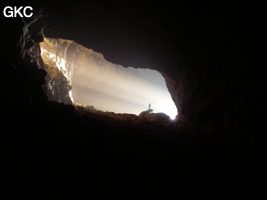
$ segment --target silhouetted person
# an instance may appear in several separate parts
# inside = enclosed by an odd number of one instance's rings
[[[149,111],[151,107],[151,106],[150,102],[149,105]]]

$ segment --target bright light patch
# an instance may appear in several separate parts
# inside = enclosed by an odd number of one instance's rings
[[[42,58],[43,58],[47,57],[46,58],[50,59],[50,61],[54,62],[56,67],[63,73],[65,77],[69,80],[67,73],[67,70],[65,66],[66,63],[64,59],[59,57],[60,56],[56,56],[56,54],[52,53],[45,49],[41,48],[41,54]]]
[[[46,64],[50,62],[51,62],[52,65],[57,67],[59,71],[63,73],[63,74],[70,83],[71,83],[71,74],[69,74],[66,68],[66,63],[65,59],[62,58],[58,56],[54,53],[52,53],[49,51],[43,48],[42,49],[42,44],[41,46],[41,56],[43,60]],[[74,103],[73,96],[72,97],[72,92],[70,89],[69,94],[69,96],[72,102]],[[51,85],[50,87],[52,87]]]
[[[95,52],[80,45],[72,41],[59,39],[58,40],[54,39],[45,38],[44,42],[40,44],[42,57],[45,63],[49,63],[57,67],[64,75],[72,86],[72,89],[69,94],[73,102],[94,106],[95,109],[104,111],[108,111],[118,113],[129,113],[138,115],[143,111],[149,109],[149,105],[150,103],[154,113],[162,112],[170,116],[171,120],[175,118],[177,114],[177,109],[166,86],[165,80],[160,73],[154,70],[146,69],[138,69],[130,67],[126,68],[106,61],[102,54]]]

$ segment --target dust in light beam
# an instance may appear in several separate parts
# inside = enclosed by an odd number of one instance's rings
[[[166,86],[165,80],[160,73],[154,70],[135,68],[130,67],[126,68],[107,61],[102,54],[95,52],[76,43],[72,43],[66,40],[68,45],[65,44],[66,47],[59,49],[64,52],[59,53],[58,49],[52,49],[59,45],[51,45],[56,43],[56,41],[51,42],[49,41],[54,39],[45,38],[44,43],[40,43],[41,49],[41,55],[45,63],[46,62],[52,62],[64,75],[71,84],[73,89],[68,93],[72,99],[73,103],[79,103],[94,106],[97,110],[108,111],[118,113],[129,113],[138,115],[142,111],[147,110],[150,103],[154,113],[162,112],[170,116],[171,119],[174,119],[178,113],[175,105]],[[70,52],[73,48],[69,48],[70,45],[79,45],[78,51]],[[68,59],[67,56],[71,53],[76,53],[75,59]],[[67,66],[73,66],[71,70]]]

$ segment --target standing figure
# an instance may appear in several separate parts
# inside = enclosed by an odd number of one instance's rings
[[[150,102],[149,105],[149,111],[151,107],[151,106]]]

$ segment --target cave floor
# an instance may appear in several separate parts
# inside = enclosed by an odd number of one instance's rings
[[[139,197],[159,197],[163,198],[184,197],[188,198],[202,196],[208,199],[224,199],[233,193],[236,197],[250,195],[247,184],[247,178],[254,179],[260,175],[259,171],[255,171],[256,175],[247,174],[247,170],[253,165],[262,166],[257,158],[252,153],[228,150],[204,140],[193,138],[174,121],[158,120],[146,118],[128,114],[118,114],[75,108],[70,105],[59,104],[54,102],[49,102],[29,109],[16,110],[16,116],[11,113],[9,119],[13,125],[6,129],[6,137],[3,146],[6,153],[3,159],[7,192],[16,198],[26,195],[35,198],[42,196],[44,198],[56,194],[60,196],[68,196],[75,199],[82,196],[108,199],[114,198],[135,199]]]

